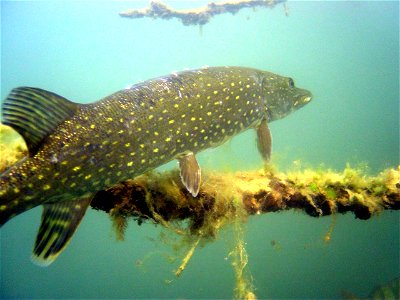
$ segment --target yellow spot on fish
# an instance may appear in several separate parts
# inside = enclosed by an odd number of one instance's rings
[[[234,98],[237,100],[241,97],[238,95]]]
[[[91,174],[87,175],[83,178],[86,180],[90,179],[92,176]]]
[[[231,84],[232,87],[236,85],[235,84],[233,81]]]
[[[193,117],[192,116],[191,121],[195,121],[196,119],[197,118]]]
[[[209,116],[213,113],[210,111],[208,112],[207,113],[208,117]]]
[[[155,153],[159,152],[159,150],[160,149],[156,148],[154,149],[153,150],[154,154]]]
[[[129,141],[128,143],[125,144],[125,147],[129,147],[130,145]]]
[[[164,112],[164,114],[168,112],[167,108],[166,110],[165,108],[162,112],[163,114]]]
[[[38,177],[39,180],[41,180],[45,177],[41,174],[39,174]]]
[[[215,90],[213,92],[215,95],[219,93],[217,92],[219,91]]]
[[[20,189],[16,187],[15,189],[14,187],[14,193],[19,193],[20,191]]]
[[[144,148],[145,145],[144,144],[140,144],[140,147],[143,148]]]
[[[90,127],[92,129],[96,128],[95,127],[95,124],[91,124]]]
[[[155,136],[158,136],[159,134],[156,130],[154,133]]]
[[[166,142],[170,142],[171,140],[171,138],[169,137],[165,139]]]
[[[176,121],[173,120],[169,120],[169,124],[172,124]]]
[[[1,205],[0,207],[0,211],[4,211],[7,207],[6,205]]]
[[[135,152],[131,152],[130,155],[130,156],[134,156],[136,153]]]
[[[103,172],[105,170],[102,166],[102,168],[98,169],[98,172]]]
[[[199,98],[202,96],[199,94],[197,94],[196,97]]]
[[[76,127],[76,129],[80,129],[82,126],[78,124]]]
[[[71,184],[70,186],[72,189],[75,185],[76,187],[76,183],[75,182]]]
[[[142,159],[141,162],[143,165],[146,161],[146,159]]]
[[[127,165],[129,167],[131,167],[133,164],[133,162],[128,162]]]
[[[204,136],[204,138],[202,139],[207,140],[208,138],[208,136]]]
[[[153,115],[149,115],[148,119],[150,120],[153,119],[154,116]]]
[[[177,108],[180,106],[178,104],[174,104],[174,107]]]
[[[185,118],[186,114],[182,114],[181,117],[181,118]]]

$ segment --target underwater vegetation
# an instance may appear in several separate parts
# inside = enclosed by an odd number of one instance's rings
[[[145,221],[151,221],[182,237],[188,249],[175,273],[176,278],[182,274],[198,246],[217,238],[218,232],[223,226],[232,225],[235,233],[235,245],[229,255],[236,279],[234,295],[238,299],[256,299],[249,272],[246,268],[248,261],[244,240],[243,225],[249,216],[291,209],[301,210],[313,217],[318,217],[340,213],[353,212],[356,218],[365,220],[385,210],[400,210],[400,167],[384,170],[376,176],[368,176],[361,170],[352,168],[348,165],[341,173],[330,170],[314,170],[308,169],[282,173],[269,166],[261,170],[231,173],[211,171],[204,172],[203,182],[197,197],[193,197],[182,184],[178,170],[162,172],[150,172],[131,180],[122,182],[108,189],[97,192],[90,205],[94,209],[104,211],[110,215],[118,240],[123,240],[129,219],[134,219],[140,224]],[[27,151],[21,138],[9,127],[0,125],[0,148],[1,152],[0,173],[26,155]],[[324,242],[329,242],[336,219],[324,237]],[[276,241],[271,241],[271,246],[279,248]]]
[[[7,167],[12,165],[22,158],[28,154],[27,148],[23,140],[18,133],[8,126],[1,124],[0,125],[0,172],[4,171]]]
[[[162,3],[157,1],[153,1],[150,3],[150,7],[141,9],[131,9],[120,12],[120,16],[133,19],[147,17],[154,19],[159,18],[169,20],[167,19],[175,18],[180,19],[183,24],[187,26],[190,25],[203,25],[209,22],[212,17],[219,14],[229,13],[233,14],[237,13],[240,9],[246,8],[267,7],[271,8],[280,3],[286,0],[230,0],[232,1],[218,2],[210,2],[207,6],[195,9],[187,10],[175,10]]]

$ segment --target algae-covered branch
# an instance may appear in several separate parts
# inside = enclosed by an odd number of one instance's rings
[[[150,4],[149,8],[135,9],[130,9],[120,12],[120,17],[133,18],[137,18],[150,17],[154,19],[158,18],[167,20],[173,18],[177,18],[185,25],[203,25],[209,22],[211,18],[217,15],[227,13],[235,14],[240,10],[244,8],[269,7],[271,8],[278,4],[286,0],[230,0],[232,1],[210,2],[207,6],[194,9],[184,10],[177,10],[169,7],[161,2],[153,1]]]
[[[285,174],[271,171],[238,172],[234,174],[228,173],[207,173],[198,196],[194,198],[181,185],[178,172],[152,173],[119,184],[109,189],[98,192],[90,205],[94,208],[107,212],[122,225],[127,217],[133,217],[140,222],[150,219],[167,227],[173,221],[188,220],[190,233],[203,236],[214,236],[218,228],[226,222],[241,216],[258,214],[293,209],[302,210],[310,216],[317,217],[339,213],[352,212],[358,219],[366,219],[384,210],[398,210],[400,206],[400,169],[387,169],[375,177],[368,177],[348,166],[343,172],[339,173],[328,171],[313,171],[309,170]]]

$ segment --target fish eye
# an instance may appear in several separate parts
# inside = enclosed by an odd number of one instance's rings
[[[289,87],[293,88],[294,86],[294,82],[292,78],[288,78],[288,83]]]

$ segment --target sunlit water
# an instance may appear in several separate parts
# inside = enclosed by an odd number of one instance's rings
[[[399,2],[287,2],[288,17],[282,5],[269,9],[245,9],[234,15],[220,15],[202,28],[184,26],[176,20],[124,19],[117,14],[121,9],[145,7],[149,2],[57,2],[25,2],[1,1],[1,99],[5,98],[11,89],[18,86],[32,86],[47,89],[76,102],[87,103],[101,98],[133,83],[184,69],[205,66],[235,65],[253,67],[293,77],[297,86],[309,89],[314,95],[314,101],[287,118],[270,124],[273,137],[273,161],[280,170],[291,169],[294,160],[306,167],[323,167],[342,170],[348,162],[354,165],[368,165],[370,174],[399,165]],[[68,248],[50,268],[41,268],[31,263],[29,259],[42,209],[36,208],[13,219],[1,228],[1,297],[7,298],[233,298],[234,274],[228,254],[234,246],[232,228],[223,229],[216,241],[198,249],[181,277],[177,280],[171,272],[179,266],[179,259],[171,262],[169,258],[177,253],[160,241],[161,227],[150,224],[138,226],[132,221],[128,228],[125,242],[116,242],[108,217],[103,212],[89,211]],[[245,228],[246,247],[256,295],[261,298],[338,298],[343,289],[364,297],[376,286],[399,276],[399,212],[386,212],[367,221],[356,220],[353,215],[337,216],[330,243],[324,243],[323,239],[332,221],[331,216],[315,220],[298,211],[251,217]],[[261,161],[256,148],[254,132],[248,131],[218,149],[211,149],[197,156],[204,170],[219,169],[230,171],[261,168]],[[199,7],[207,2],[171,2],[177,8]],[[167,167],[177,167],[175,161]]]

